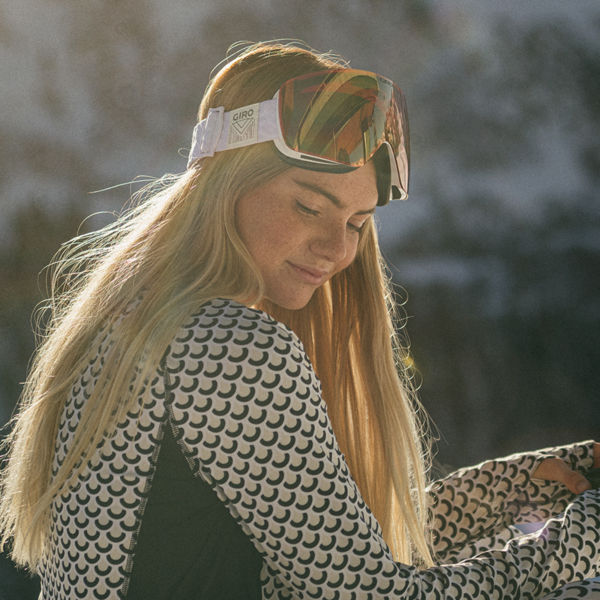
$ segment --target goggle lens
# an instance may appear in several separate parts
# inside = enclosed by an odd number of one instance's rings
[[[349,69],[316,72],[297,77],[286,82],[279,90],[279,103],[281,131],[286,145],[297,152],[354,167],[363,166],[386,141],[389,145],[395,158],[402,191],[407,192],[409,160],[408,122],[404,98],[400,90],[389,80],[373,73]]]

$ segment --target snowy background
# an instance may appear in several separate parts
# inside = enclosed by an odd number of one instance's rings
[[[407,97],[411,122],[412,170],[410,201],[382,208],[378,214],[383,247],[406,303],[413,356],[422,378],[421,398],[439,430],[438,457],[441,465],[458,466],[514,451],[600,436],[599,370],[600,297],[600,141],[600,6],[596,1],[576,0],[437,0],[222,0],[85,0],[0,0],[0,421],[7,421],[18,394],[33,346],[29,315],[45,293],[43,268],[61,243],[74,235],[87,214],[105,212],[84,222],[84,230],[106,224],[127,200],[135,185],[91,193],[143,176],[183,171],[196,111],[211,71],[234,41],[297,37],[318,49],[339,52],[355,67],[378,71],[399,83]]]

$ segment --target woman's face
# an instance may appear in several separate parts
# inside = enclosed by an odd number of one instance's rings
[[[240,198],[236,210],[236,220],[239,233],[262,274],[266,287],[266,298],[283,308],[300,309],[306,305],[316,289],[349,265],[355,259],[360,230],[372,216],[378,199],[374,164],[368,163],[364,166],[346,174],[335,174],[292,168]]]

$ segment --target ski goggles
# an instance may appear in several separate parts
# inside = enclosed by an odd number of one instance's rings
[[[221,107],[209,109],[208,116],[195,126],[188,161],[188,168],[198,159],[212,156],[217,152],[267,141],[272,141],[284,160],[298,167],[331,172],[347,172],[364,165],[380,151],[389,158],[389,175],[386,182],[386,191],[380,194],[379,204],[385,204],[392,199],[406,199],[408,195],[409,155],[409,132],[405,99],[400,89],[389,79],[367,71],[340,68],[302,75],[288,80],[281,86],[272,99],[238,108],[227,112]]]

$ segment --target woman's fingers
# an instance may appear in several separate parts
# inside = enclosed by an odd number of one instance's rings
[[[573,470],[563,461],[557,458],[548,458],[541,462],[533,474],[534,478],[544,479],[563,483],[572,492],[577,494],[585,491],[591,489],[592,485],[583,474]],[[600,468],[600,443],[594,442],[593,453],[594,459],[593,464],[593,468]]]
[[[534,478],[544,479],[563,483],[572,492],[578,494],[592,487],[590,483],[583,474],[574,471],[563,461],[557,458],[548,458],[541,462],[533,474]],[[595,461],[600,459],[600,444],[596,444],[594,448],[595,454]],[[598,454],[595,453],[598,449]]]

